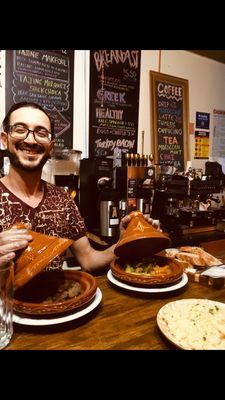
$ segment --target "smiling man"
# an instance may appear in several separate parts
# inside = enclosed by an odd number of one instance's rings
[[[100,264],[98,260],[98,254],[91,247],[87,238],[85,225],[75,203],[63,189],[50,184],[41,179],[42,169],[49,157],[54,145],[54,124],[44,109],[35,103],[22,102],[13,105],[7,114],[3,122],[3,131],[1,135],[2,144],[7,151],[10,162],[9,173],[0,180],[0,263],[14,258],[18,249],[25,248],[32,237],[28,234],[27,230],[11,228],[16,222],[28,223],[30,229],[44,234],[73,239],[79,261],[84,269],[89,269],[89,265],[99,267],[110,261],[113,253],[109,250],[109,260],[106,252],[106,259],[100,255]],[[59,256],[49,265],[48,269],[61,268],[63,261],[63,257]]]
[[[36,103],[21,102],[13,105],[4,119],[1,137],[2,144],[7,151],[10,162],[9,174],[0,179],[0,265],[15,258],[17,250],[25,248],[32,238],[26,229],[11,228],[13,224],[20,222],[29,224],[29,229],[43,234],[71,239],[73,240],[72,248],[82,269],[90,272],[108,265],[115,257],[114,252],[115,244],[103,251],[98,251],[92,248],[86,234],[86,227],[74,200],[64,190],[41,179],[42,169],[49,157],[54,145],[54,124],[44,109]],[[63,261],[63,255],[54,259],[47,269],[57,269],[62,267]],[[125,228],[130,220],[130,216],[124,216],[121,225],[121,233]],[[154,224],[153,220],[149,221]]]
[[[43,109],[39,106],[33,103],[28,103],[24,102],[13,105],[7,114],[3,122],[3,130],[1,137],[3,146],[7,149],[10,162],[9,174],[1,179],[2,184],[23,201],[31,207],[36,207],[43,196],[43,183],[41,180],[42,168],[48,159],[54,144],[53,123]]]
[[[48,117],[39,110],[30,108],[29,119],[27,115],[26,110],[24,107],[23,109],[14,111],[11,116],[11,124],[5,124],[5,129],[11,139],[8,142],[9,157],[12,165],[24,171],[39,171],[43,166],[47,160],[54,143],[53,139],[53,135],[51,132],[50,122]],[[29,120],[38,121],[42,125],[30,124]],[[7,136],[3,134],[2,136],[3,142],[7,143]],[[29,129],[28,126],[32,126],[32,129]],[[19,120],[24,121],[26,122],[19,122]]]

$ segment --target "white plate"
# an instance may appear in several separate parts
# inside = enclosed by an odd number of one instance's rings
[[[85,308],[79,311],[77,311],[72,314],[63,317],[46,319],[42,319],[28,318],[19,316],[14,313],[13,317],[13,321],[19,324],[26,325],[35,326],[39,326],[50,325],[59,324],[77,319],[87,314],[97,307],[99,303],[100,303],[102,298],[102,294],[101,289],[97,288],[94,300]]]
[[[225,330],[224,326],[225,314],[225,304],[220,302],[214,301],[207,299],[183,299],[167,303],[159,310],[157,316],[157,323],[159,328],[166,338],[179,348],[186,350],[209,350],[221,349],[225,350]]]
[[[173,291],[178,289],[181,288],[187,284],[188,280],[187,274],[183,273],[181,280],[177,283],[173,285],[167,287],[153,288],[149,288],[133,286],[129,285],[118,280],[113,276],[111,269],[107,272],[107,276],[110,282],[122,288],[133,291],[147,293],[160,293]]]

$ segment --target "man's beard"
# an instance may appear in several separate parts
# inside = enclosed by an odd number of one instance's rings
[[[44,155],[44,156],[37,165],[33,166],[31,166],[23,165],[20,161],[17,155],[9,151],[9,149],[7,149],[6,153],[7,153],[6,155],[9,159],[11,164],[16,168],[22,171],[27,172],[33,172],[42,170],[43,167],[50,157],[49,155]],[[40,152],[42,151],[41,149]]]

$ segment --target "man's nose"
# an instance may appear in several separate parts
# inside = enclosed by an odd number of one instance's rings
[[[27,135],[26,139],[23,141],[28,142],[37,143],[37,141],[35,139],[34,131],[30,130],[28,134]]]

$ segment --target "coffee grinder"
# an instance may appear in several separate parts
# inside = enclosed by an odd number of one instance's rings
[[[136,210],[140,210],[144,214],[150,217],[151,211],[151,207],[153,192],[155,176],[155,167],[151,162],[153,157],[150,157],[150,165],[149,162],[149,158],[147,155],[143,155],[130,153],[124,153],[121,167],[116,168],[116,180],[115,185],[117,190],[120,194],[120,200],[122,204],[126,204],[126,214]]]
[[[100,226],[100,234],[102,238],[114,238],[118,237],[119,233],[119,193],[113,187],[113,179],[111,178],[103,177],[98,180],[97,184],[99,191],[99,204]]]
[[[88,230],[93,233],[99,235],[103,234],[102,236],[112,235],[115,233],[115,229],[117,225],[116,217],[114,217],[115,213],[114,203],[117,199],[113,190],[113,160],[110,158],[101,158],[91,159],[85,158],[80,161],[80,210]],[[110,211],[115,220],[108,226]],[[101,212],[100,209],[100,204],[101,206]]]

